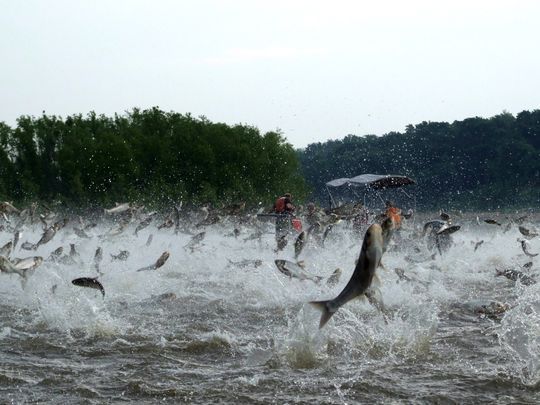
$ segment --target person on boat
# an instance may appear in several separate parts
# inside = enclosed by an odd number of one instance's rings
[[[278,198],[275,202],[273,207],[273,211],[276,215],[275,237],[279,247],[280,242],[283,243],[288,235],[292,230],[292,219],[295,208],[292,202],[292,195],[289,193],[285,193],[284,195]]]
[[[307,210],[304,217],[307,225],[309,227],[321,222],[321,215],[319,211],[316,207],[314,203],[311,202],[307,204]]]
[[[386,217],[389,217],[393,219],[395,227],[396,230],[400,229],[401,225],[401,210],[397,207],[396,207],[394,203],[390,201],[386,201],[386,209],[385,213]]]

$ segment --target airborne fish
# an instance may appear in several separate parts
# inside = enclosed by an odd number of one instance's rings
[[[186,248],[190,248],[193,253],[194,250],[206,236],[206,232],[204,231],[193,236],[189,242],[183,247]]]
[[[337,268],[327,280],[327,285],[331,286],[335,286],[338,283],[341,276],[342,272],[340,268]]]
[[[301,280],[309,280],[318,283],[324,278],[317,276],[313,276],[307,273],[303,268],[300,263],[294,263],[290,261],[281,259],[276,259],[275,263],[279,271],[285,275],[291,278],[297,278]]]
[[[18,231],[17,230],[14,234],[13,246],[13,250],[15,249],[22,235],[22,232]]]
[[[58,227],[57,223],[52,225],[52,226],[45,230],[41,238],[38,242],[38,243],[33,246],[33,249],[36,250],[39,246],[47,243],[51,240],[53,239],[56,234]]]
[[[129,203],[125,203],[121,204],[117,203],[118,204],[114,207],[110,209],[106,209],[104,210],[106,214],[110,214],[110,215],[114,214],[118,214],[123,213],[131,209],[131,207]]]
[[[140,231],[145,228],[151,223],[156,212],[153,212],[151,213],[139,223],[135,230],[135,235],[137,235],[139,231]]]
[[[114,255],[115,254],[111,254],[111,259],[114,260],[118,260],[123,261],[127,260],[130,254],[129,251],[125,250],[121,250],[118,254]]]
[[[484,222],[490,224],[496,225],[498,226],[502,226],[502,224],[493,219],[485,219]]]
[[[47,260],[51,260],[55,261],[62,255],[63,251],[63,247],[61,245],[60,247],[54,250],[47,259]]]
[[[143,271],[154,270],[155,270],[163,266],[168,259],[170,255],[171,254],[167,251],[166,251],[162,253],[162,254],[154,264],[138,269],[137,272]]]
[[[94,259],[94,266],[98,274],[101,274],[100,267],[99,267],[101,262],[103,258],[103,251],[101,247],[98,247],[95,252]]]
[[[519,226],[518,228],[521,234],[526,237],[526,238],[531,239],[539,235],[538,234],[538,233],[533,232],[526,228],[522,226]]]
[[[294,256],[295,260],[299,258],[298,257],[302,251],[307,241],[307,236],[306,231],[302,231],[298,236],[295,241],[294,248],[295,253]]]
[[[476,242],[474,246],[474,251],[476,251],[484,242],[484,240],[479,240],[481,241]]]
[[[38,256],[25,258],[26,259],[16,259],[12,262],[4,256],[0,256],[0,271],[10,274],[16,273],[25,278],[32,274],[35,269],[43,262],[43,258]]]
[[[521,246],[523,251],[527,256],[532,257],[538,256],[538,253],[530,253],[528,250],[528,245],[526,241],[525,240],[521,240]]]
[[[27,241],[23,243],[22,242],[21,249],[28,250],[34,250],[34,247],[35,245]]]
[[[13,245],[14,244],[10,241],[0,248],[0,255],[3,256],[9,257],[10,254],[12,250]]]
[[[76,285],[77,286],[90,288],[100,290],[104,299],[105,295],[105,291],[102,284],[97,280],[97,278],[82,277],[72,280],[72,284]]]
[[[323,301],[312,301],[311,304],[322,311],[319,328],[322,328],[339,308],[351,300],[361,295],[365,295],[372,304],[379,308],[383,308],[381,304],[376,301],[374,291],[370,288],[383,254],[383,231],[381,226],[377,224],[373,224],[367,229],[357,264],[353,274],[347,285],[337,297],[331,300]]]
[[[504,270],[496,270],[496,276],[503,276],[511,280],[516,281],[519,279],[522,284],[528,286],[535,284],[537,282],[534,278],[514,269],[506,269]]]
[[[21,276],[21,277],[25,277],[25,272],[20,269],[15,267],[13,263],[9,261],[10,260],[3,256],[0,256],[0,272],[1,272],[9,274],[17,274]]]

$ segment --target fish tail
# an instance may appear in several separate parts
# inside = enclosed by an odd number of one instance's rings
[[[309,303],[316,308],[322,311],[322,312],[319,325],[319,329],[321,329],[329,320],[329,319],[333,316],[334,312],[329,311],[328,304],[331,301],[313,301]]]

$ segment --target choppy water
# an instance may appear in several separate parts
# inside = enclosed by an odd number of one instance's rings
[[[340,292],[352,274],[362,241],[338,227],[323,249],[310,244],[301,256],[312,273],[327,277],[339,266],[344,274],[336,287],[289,279],[276,271],[274,258],[293,258],[291,242],[284,252],[275,253],[270,224],[261,241],[244,241],[251,231],[243,226],[239,237],[228,236],[233,226],[211,226],[201,247],[192,252],[184,247],[191,236],[152,226],[134,236],[132,228],[119,236],[102,241],[96,236],[108,229],[104,224],[90,230],[91,240],[81,240],[72,233],[69,226],[35,252],[45,257],[56,247],[76,243],[83,262],[77,266],[43,262],[23,290],[18,275],[0,274],[0,403],[95,403],[133,401],[144,404],[165,401],[180,403],[371,403],[375,402],[540,403],[540,285],[525,286],[495,275],[495,268],[518,267],[530,260],[520,249],[517,225],[505,234],[498,226],[466,222],[454,236],[456,244],[447,255],[422,263],[409,263],[404,256],[420,257],[425,254],[391,249],[382,259],[387,270],[378,269],[382,295],[392,314],[387,324],[379,312],[362,300],[352,301],[339,310],[323,330],[317,329],[320,315],[307,301],[332,298]],[[104,249],[101,280],[107,293],[103,300],[99,291],[72,286],[72,278],[96,275],[92,262],[97,245]],[[475,313],[476,300],[497,300],[513,306],[504,315],[492,318]],[[172,253],[166,265],[156,271],[136,272],[138,268],[152,264],[165,249]],[[132,253],[126,262],[111,262],[109,254],[127,248]],[[25,229],[22,240],[38,241],[41,231],[38,226]],[[228,260],[261,259],[264,264],[242,268]],[[395,267],[403,268],[413,282],[398,282]],[[530,241],[530,251],[540,252],[539,238]],[[11,238],[11,233],[0,232],[1,246]],[[17,249],[15,258],[35,254]],[[150,233],[155,236],[149,248],[144,245]],[[531,274],[537,273],[539,259],[535,258]],[[475,253],[474,241],[485,240]],[[175,297],[159,295],[173,292]]]

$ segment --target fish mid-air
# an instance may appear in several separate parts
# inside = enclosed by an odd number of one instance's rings
[[[356,265],[353,275],[345,287],[337,297],[331,300],[323,301],[313,301],[311,304],[322,311],[319,328],[323,327],[339,308],[351,300],[363,294],[372,302],[374,298],[370,292],[370,287],[382,257],[384,244],[383,237],[383,228],[378,224],[373,224],[367,230],[363,242],[359,258]]]
[[[152,270],[155,270],[163,266],[168,259],[170,255],[171,254],[167,251],[166,251],[162,253],[162,254],[154,264],[138,269],[137,272]]]
[[[76,285],[77,286],[95,289],[100,290],[104,299],[105,295],[105,291],[103,286],[96,278],[82,277],[72,280],[72,284]]]
[[[17,274],[24,278],[26,278],[31,275],[36,268],[42,264],[43,258],[39,256],[30,257],[23,259],[16,259],[11,261],[7,258],[3,256],[0,256],[0,271],[9,274]]]
[[[275,263],[279,271],[283,274],[291,278],[296,278],[300,280],[310,280],[318,284],[323,278],[319,276],[315,276],[311,275],[304,270],[302,262],[294,263],[290,261],[281,259],[276,259]]]
[[[110,254],[111,258],[111,260],[117,260],[124,261],[128,259],[130,254],[130,252],[126,250],[122,250],[117,254]]]
[[[295,241],[294,247],[295,255],[294,253],[295,260],[299,258],[298,257],[302,251],[305,245],[307,240],[307,236],[306,231],[302,231],[298,236]]]
[[[532,257],[538,256],[538,253],[532,253],[528,251],[528,245],[527,241],[523,240],[520,240],[521,246],[523,251],[527,256]]]

